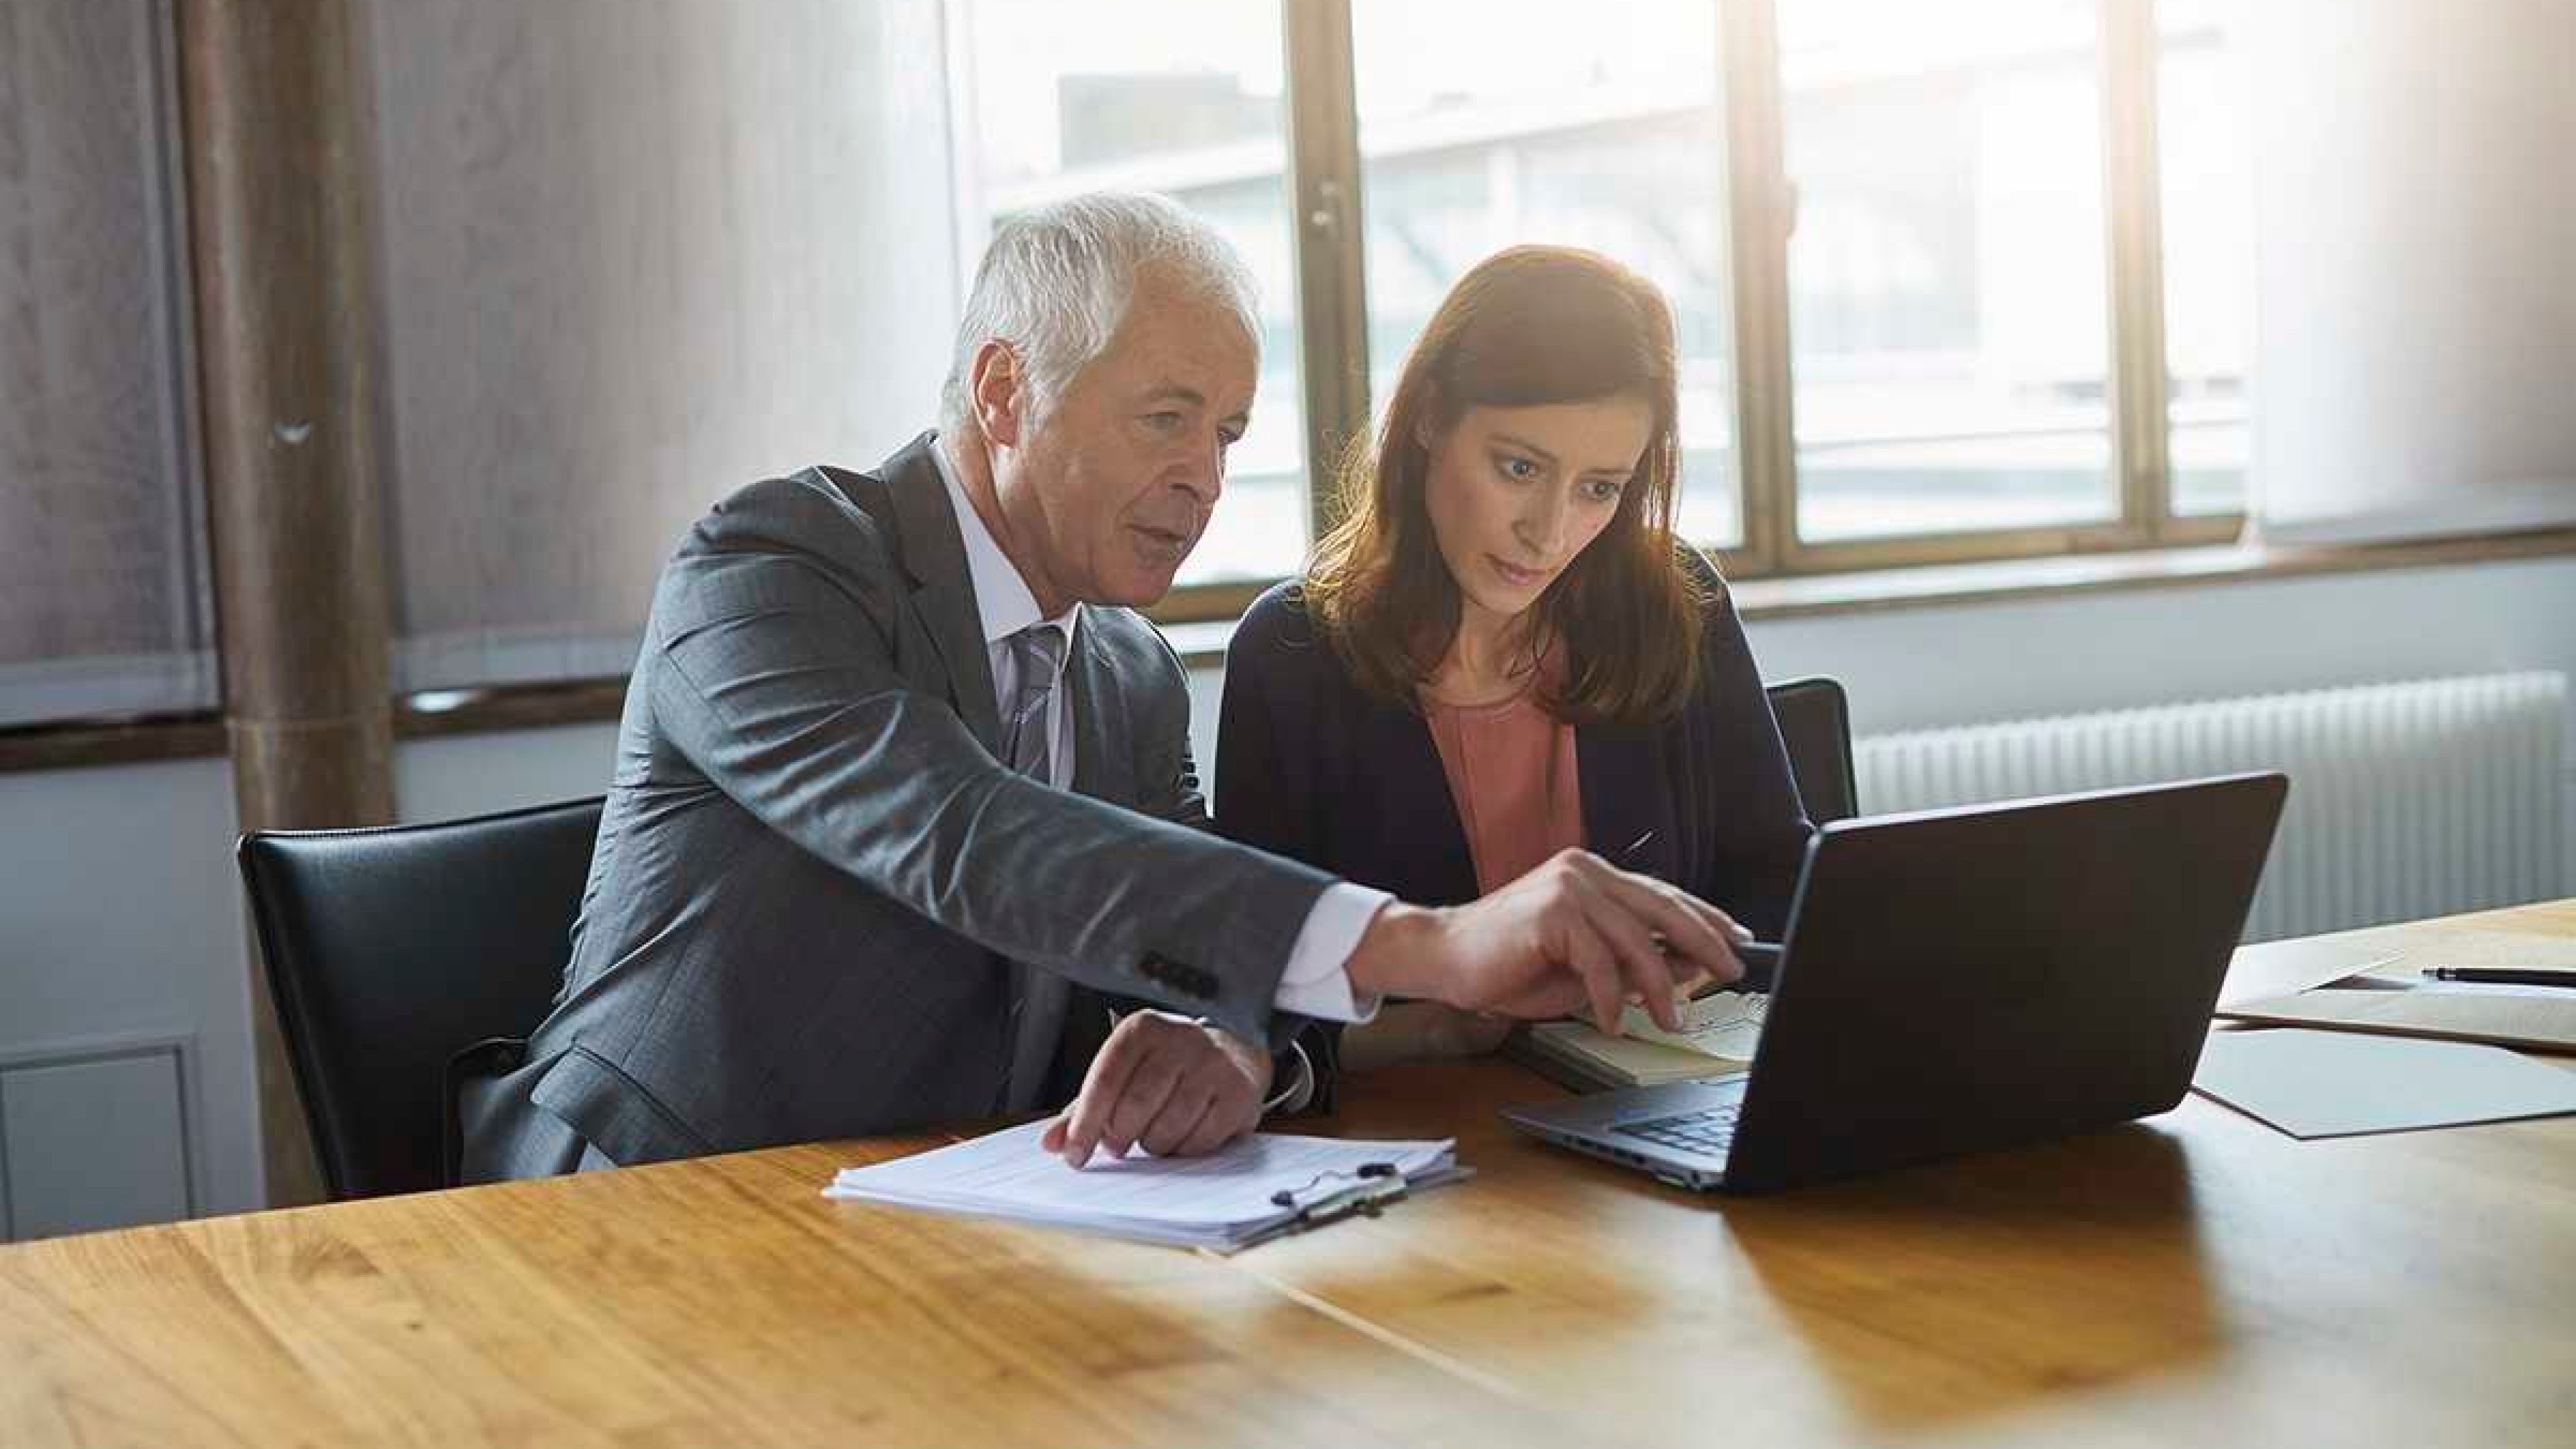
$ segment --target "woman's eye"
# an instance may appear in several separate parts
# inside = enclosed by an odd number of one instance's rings
[[[1184,420],[1178,411],[1158,411],[1145,416],[1144,421],[1149,427],[1161,432],[1170,432],[1180,427]]]
[[[1609,502],[1617,500],[1623,491],[1623,485],[1616,480],[1604,479],[1595,479],[1586,484],[1586,494],[1594,502]]]
[[[1498,460],[1498,466],[1505,476],[1515,481],[1531,481],[1540,476],[1541,470],[1539,465],[1531,459],[1503,454]]]

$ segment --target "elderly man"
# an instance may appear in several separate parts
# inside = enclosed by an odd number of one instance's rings
[[[1390,993],[1521,1016],[1588,1008],[1607,1025],[1627,998],[1667,1014],[1676,979],[1735,973],[1729,920],[1693,897],[1573,852],[1471,907],[1423,910],[1211,835],[1188,744],[1184,670],[1161,636],[1129,609],[1159,600],[1206,525],[1254,397],[1258,331],[1248,274],[1223,241],[1168,200],[1092,195],[1005,224],[977,274],[945,389],[942,424],[867,474],[819,467],[736,492],[692,528],[660,578],[627,698],[613,778],[562,994],[525,1049],[465,1094],[467,1177],[516,1177],[1054,1109],[1047,1145],[1078,1164],[1098,1150],[1203,1153],[1312,1096],[1321,1062],[1294,1041],[1307,1019],[1358,1020]]]

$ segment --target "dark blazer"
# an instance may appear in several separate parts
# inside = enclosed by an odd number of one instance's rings
[[[1477,882],[1465,834],[1428,725],[1417,709],[1364,693],[1310,622],[1294,584],[1282,584],[1257,600],[1233,635],[1225,678],[1215,773],[1218,828],[1233,838],[1416,903],[1447,906],[1475,899]],[[1672,882],[1717,905],[1766,940],[1782,931],[1810,829],[1773,716],[1729,595],[1709,569],[1701,678],[1681,716],[1656,726],[1590,726],[1577,729],[1578,770],[1586,847],[1618,864]],[[1651,833],[1646,845],[1630,856],[1624,847]]]
[[[1303,1022],[1270,1008],[1292,945],[1329,877],[1210,834],[1188,745],[1186,675],[1163,638],[1129,610],[1087,607],[1066,670],[1074,769],[1070,793],[1026,779],[995,758],[1001,728],[962,537],[924,436],[868,474],[820,468],[742,489],[697,523],[662,574],[629,690],[614,771],[562,994],[517,1067],[463,1102],[469,1180],[571,1170],[586,1142],[622,1164],[978,1118],[998,1110],[1029,967],[1061,973],[1082,989],[1061,1021],[1054,1100],[1069,1094],[1106,1029],[1102,998],[1136,999],[1214,1020],[1245,1038],[1281,1045]]]

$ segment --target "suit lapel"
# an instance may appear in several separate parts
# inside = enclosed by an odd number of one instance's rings
[[[914,595],[914,604],[948,672],[951,701],[972,734],[997,758],[1002,754],[1003,741],[990,659],[970,582],[962,577],[923,585]]]
[[[959,526],[930,450],[935,435],[926,433],[888,460],[882,469],[906,571],[914,586],[912,603],[948,675],[950,700],[969,729],[990,753],[1001,754],[1002,737],[990,660]]]
[[[1093,621],[1086,617],[1075,631],[1065,673],[1067,734],[1074,753],[1071,787],[1075,793],[1111,800],[1112,796],[1103,793],[1109,777],[1110,745],[1108,719],[1116,693],[1116,681],[1095,642]],[[1124,799],[1114,799],[1114,803],[1129,803]]]
[[[935,435],[925,434],[887,464],[885,472],[908,571],[915,582],[914,605],[949,674],[952,703],[970,730],[998,758],[1002,752],[1002,732],[989,652],[957,516],[930,450]],[[1033,1110],[1060,1101],[1062,1062],[1070,1056],[1076,1085],[1101,1037],[1099,997],[1062,975],[1002,957],[1010,976],[1010,1021],[1005,1046],[1006,1072],[998,1088],[997,1107],[1010,1113]],[[1067,737],[1074,754],[1073,787],[1083,793],[1098,793],[1107,755],[1106,703],[1115,687],[1086,626],[1076,628],[1065,672]],[[1079,1020],[1086,1030],[1069,1034],[1067,1025]]]
[[[912,588],[911,604],[946,672],[950,702],[972,734],[997,758],[1002,755],[1002,735],[991,663],[960,526],[931,451],[936,434],[925,432],[879,468],[903,566]],[[1075,992],[1069,978],[996,955],[1010,978],[1010,1014],[1002,1044],[1004,1073],[996,1082],[996,1111],[1027,1111],[1046,1099],[1050,1064],[1055,1061]],[[1067,702],[1075,741],[1077,785],[1090,762],[1101,758],[1096,726],[1082,723],[1091,712]],[[1090,660],[1086,630],[1075,631],[1085,642],[1068,663],[1068,679],[1075,677],[1074,662]],[[1085,662],[1077,700],[1091,694],[1096,671]]]

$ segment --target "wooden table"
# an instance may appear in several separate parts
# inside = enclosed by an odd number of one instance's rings
[[[1756,1200],[1695,1196],[1520,1140],[1494,1120],[1494,1107],[1554,1089],[1492,1060],[1399,1069],[1348,1084],[1341,1129],[1360,1135],[1457,1135],[1475,1182],[1231,1259],[823,1200],[817,1190],[837,1166],[913,1151],[928,1139],[816,1145],[564,1179],[231,1218],[0,1247],[0,1445],[305,1443],[1083,1445],[1756,1444],[2565,1446],[2576,1443],[2576,1122],[2557,1120],[2303,1144],[2198,1098],[2151,1122],[2028,1150]],[[2389,938],[2384,932],[2241,952],[2236,990],[2312,976]],[[2494,915],[2483,923],[2576,935],[2576,901]]]

